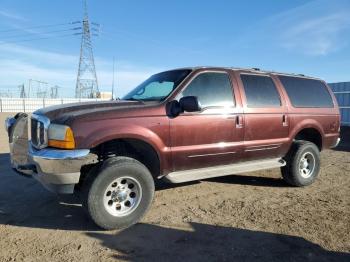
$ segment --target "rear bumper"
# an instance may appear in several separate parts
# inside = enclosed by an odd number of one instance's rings
[[[28,131],[27,116],[23,115],[16,119],[13,118],[6,120],[5,126],[9,134],[11,161],[12,167],[18,172],[27,176],[32,176],[52,192],[68,194],[73,193],[75,184],[79,183],[81,167],[85,165],[97,162],[97,155],[90,153],[89,149],[67,150],[62,150],[51,148],[37,149],[33,147],[30,141],[28,143]]]

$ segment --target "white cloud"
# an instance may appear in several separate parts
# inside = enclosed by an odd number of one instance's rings
[[[21,21],[27,21],[27,19],[26,19],[22,16],[13,12],[11,12],[7,10],[0,10],[0,16],[14,20]]]
[[[313,56],[323,56],[339,50],[349,45],[348,41],[350,32],[350,1],[346,0],[315,0],[299,6],[271,16],[261,21],[257,21],[253,26],[246,28],[245,32],[239,39],[235,39],[235,45],[242,47],[255,48],[257,39],[264,44],[264,48],[276,49],[283,49],[295,53]]]
[[[30,61],[35,61],[35,60],[49,64],[54,65],[65,65],[75,63],[77,63],[77,56],[73,55],[58,53],[59,52],[45,51],[26,47],[14,44],[4,44],[0,46],[0,57],[9,57],[10,55],[13,57],[20,57],[23,59],[30,59]]]
[[[339,11],[329,14],[325,14],[319,17],[309,17],[307,15],[299,21],[294,23],[281,34],[282,46],[288,49],[296,50],[311,55],[326,55],[341,48],[347,44],[344,39],[344,35],[350,28],[350,12]]]
[[[21,46],[7,44],[9,45],[0,45],[0,89],[10,87],[15,89],[14,93],[18,92],[17,86],[23,83],[28,86],[28,79],[40,80],[49,83],[49,86],[57,85],[62,87],[59,92],[64,96],[73,96],[76,82],[78,62],[78,56],[49,51],[45,51]],[[138,68],[127,62],[123,61],[118,61],[115,76],[116,95],[121,96],[144,80],[153,73],[159,70],[148,68]],[[111,89],[113,75],[112,68],[112,62],[98,57],[95,60],[98,80],[101,91],[110,91]]]

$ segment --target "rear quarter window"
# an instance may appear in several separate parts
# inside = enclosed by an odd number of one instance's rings
[[[318,80],[312,79],[301,78],[286,76],[279,76],[279,80],[280,79],[289,97],[291,102],[294,107],[311,108],[333,108],[334,106],[332,98],[327,88],[324,83]]]

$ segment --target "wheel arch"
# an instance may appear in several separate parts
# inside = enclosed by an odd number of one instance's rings
[[[119,137],[103,141],[90,150],[91,152],[97,154],[100,162],[114,156],[126,156],[131,157],[137,160],[146,166],[149,170],[154,178],[158,177],[161,173],[162,163],[161,156],[158,150],[148,141],[139,137],[134,137],[131,136],[127,137]]]
[[[323,133],[323,129],[321,125],[317,122],[308,120],[310,121],[305,122],[303,121],[298,124],[291,133],[291,138],[292,136],[293,141],[298,140],[303,140],[308,141],[313,143],[318,147],[319,151],[322,151],[324,142]]]

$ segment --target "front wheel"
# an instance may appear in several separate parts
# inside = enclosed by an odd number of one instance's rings
[[[287,154],[286,159],[287,165],[281,168],[283,179],[289,184],[295,186],[306,186],[312,184],[318,176],[320,169],[320,155],[318,147],[314,144],[310,142],[306,141],[295,141],[289,153]]]
[[[106,229],[120,229],[128,227],[138,222],[148,210],[152,202],[154,193],[154,184],[153,177],[145,166],[139,162],[131,158],[125,157],[117,157],[106,160],[100,169],[89,175],[83,186],[83,205],[91,218],[99,227]]]

